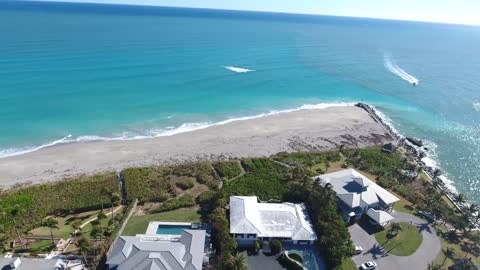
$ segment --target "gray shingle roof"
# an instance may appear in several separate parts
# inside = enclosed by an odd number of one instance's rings
[[[366,205],[370,206],[382,201],[386,204],[391,204],[399,200],[397,197],[353,169],[347,169],[318,176],[325,183],[330,183],[338,198],[351,208]]]
[[[48,259],[26,258],[20,258],[20,265],[14,270],[48,270],[65,269],[60,267],[64,263],[58,259]],[[0,270],[11,270],[10,263],[12,260],[12,258],[0,258]],[[60,266],[57,269],[56,266]]]
[[[181,270],[185,269],[198,270],[202,269],[202,265],[204,254],[205,234],[205,230],[184,230],[179,239],[171,240],[152,240],[151,237],[147,240],[139,236],[122,236],[116,239],[113,245],[109,256],[107,262],[111,269],[126,270]]]

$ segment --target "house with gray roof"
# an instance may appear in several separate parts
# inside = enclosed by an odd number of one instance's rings
[[[67,263],[60,259],[53,259],[31,258],[27,258],[14,257],[10,258],[0,258],[0,270],[62,270],[66,269]]]
[[[261,203],[256,196],[231,196],[229,205],[230,209],[230,232],[240,245],[249,245],[258,239],[261,240],[267,240],[278,239],[284,241],[290,241],[296,243],[312,244],[317,238],[312,226],[307,210],[304,204],[296,204],[287,202],[281,203]]]
[[[206,233],[205,230],[193,230],[185,229],[178,235],[148,235],[126,236],[121,236],[116,239],[109,253],[107,261],[108,268],[112,270],[201,270],[205,254],[204,250]]]
[[[320,175],[315,178],[320,180],[322,185],[330,184],[332,188],[336,193],[338,205],[343,213],[344,221],[349,222],[358,219],[364,214],[368,215],[375,223],[384,226],[394,218],[389,214],[395,202],[400,201],[397,197],[375,183],[360,173],[353,169],[346,169],[336,172]]]

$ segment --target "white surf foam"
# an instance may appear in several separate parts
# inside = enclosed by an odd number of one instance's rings
[[[254,71],[256,70],[246,69],[248,68],[243,68],[231,66],[224,66],[224,68],[237,73],[245,73]]]
[[[474,102],[472,105],[474,110],[477,110],[475,111],[480,112],[480,102]]]
[[[357,103],[351,102],[332,102],[334,103],[306,104],[296,108],[283,110],[273,110],[266,113],[256,115],[232,118],[217,122],[184,123],[177,127],[170,126],[162,129],[158,129],[150,130],[145,133],[149,135],[140,134],[124,133],[122,135],[114,137],[107,137],[92,135],[84,135],[73,138],[71,134],[60,139],[39,146],[35,146],[20,148],[13,148],[2,150],[0,150],[0,158],[2,158],[24,154],[36,151],[45,148],[60,144],[79,142],[108,141],[115,141],[130,140],[145,139],[166,136],[171,136],[177,134],[208,128],[208,127],[222,125],[237,121],[241,121],[275,115],[285,113],[303,110],[322,109],[332,107],[349,106],[353,106]]]
[[[384,54],[384,66],[392,73],[396,75],[402,79],[410,83],[411,84],[418,84],[419,80],[415,77],[412,75],[408,73],[397,65],[393,59],[388,54]]]

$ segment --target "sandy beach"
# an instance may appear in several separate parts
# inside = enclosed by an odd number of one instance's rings
[[[377,123],[365,110],[352,106],[344,106],[321,109],[298,111],[233,122],[227,124],[208,127],[204,129],[167,136],[148,139],[121,141],[82,142],[57,145],[26,154],[0,159],[0,186],[7,187],[19,183],[37,183],[56,180],[81,174],[89,174],[102,171],[118,170],[129,167],[161,164],[202,159],[216,159],[234,157],[252,157],[267,156],[280,152],[323,150],[333,149],[343,144],[349,147],[362,147],[382,144],[393,140],[381,123]]]

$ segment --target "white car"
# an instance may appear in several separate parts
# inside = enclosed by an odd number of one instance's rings
[[[372,270],[376,268],[377,266],[376,262],[372,261],[368,262],[367,262],[361,265],[360,268],[362,270]]]
[[[355,246],[355,255],[361,254],[363,252],[363,248],[360,246]]]

